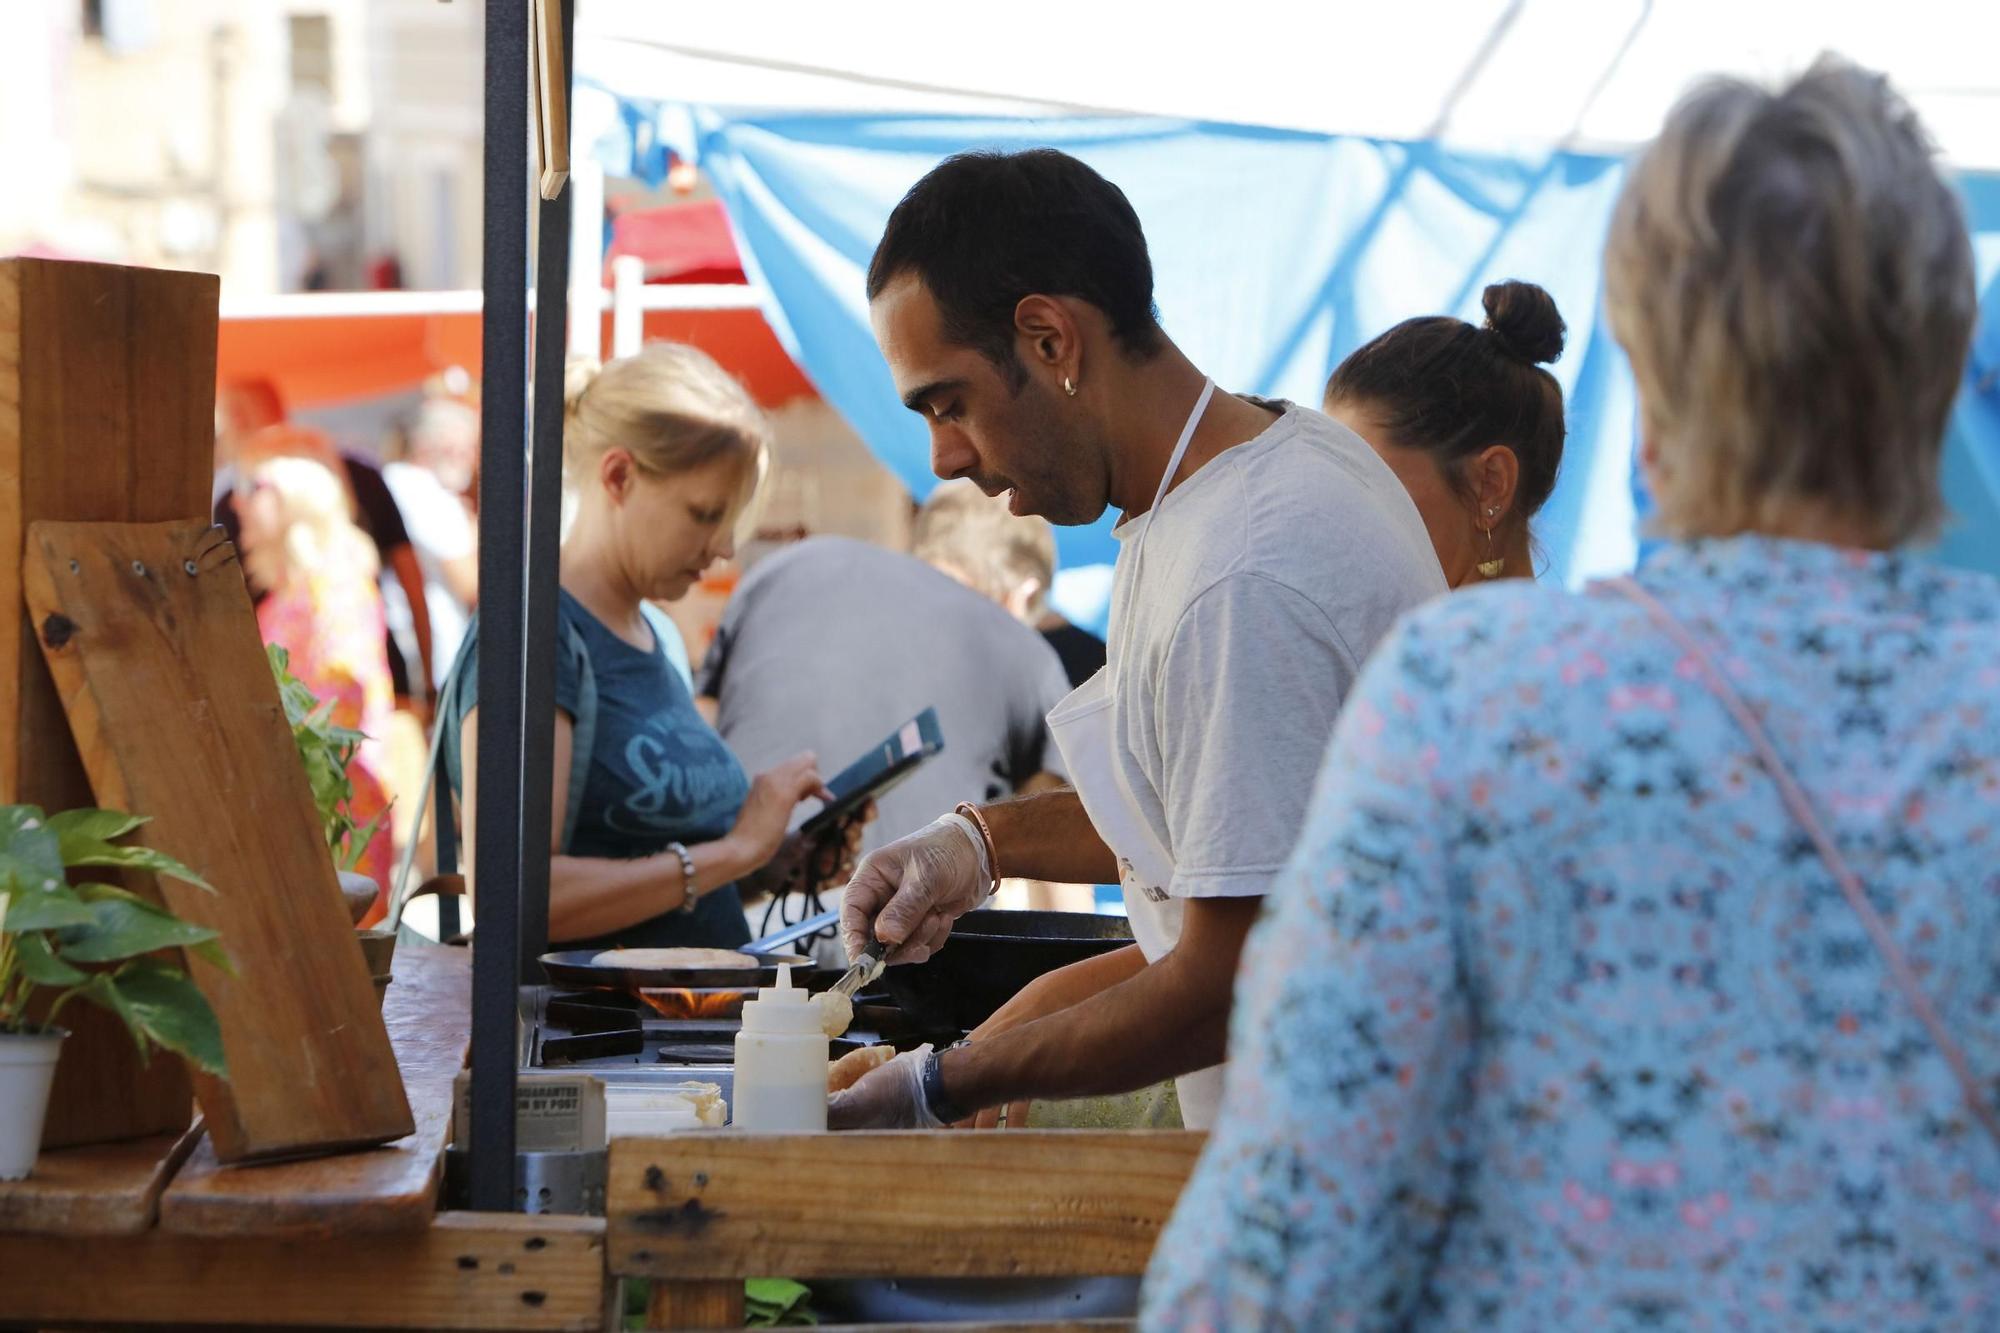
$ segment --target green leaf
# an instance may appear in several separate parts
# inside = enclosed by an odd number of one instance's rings
[[[215,1076],[228,1076],[218,1021],[204,996],[181,971],[146,958],[121,969],[115,976],[114,988],[134,1024],[159,1045],[182,1055],[198,1068]]]
[[[87,808],[60,812],[48,818],[47,823],[57,836],[61,853],[66,863],[74,863],[78,854],[126,835],[149,821],[145,818],[114,811]]]
[[[144,1064],[149,1060],[152,1044],[147,1033],[116,988],[114,975],[108,971],[90,974],[85,984],[76,987],[58,1001],[58,1008],[72,999],[81,998],[116,1015],[127,1029]],[[56,1014],[52,1008],[51,1019]]]
[[[0,887],[23,892],[55,889],[65,880],[64,864],[59,841],[39,807],[25,805],[0,806]]]
[[[185,948],[217,939],[215,930],[180,920],[167,911],[136,899],[108,898],[88,905],[94,917],[90,924],[68,928],[61,933],[62,955],[70,961],[90,963],[116,961],[170,948]]]
[[[17,892],[11,898],[11,905],[5,916],[5,929],[14,933],[49,930],[91,923],[94,919],[92,907],[64,882],[54,890],[33,890]]]
[[[158,874],[165,874],[212,893],[214,888],[191,869],[167,854],[142,846],[105,843],[99,842],[71,856],[68,863],[72,866],[135,868]]]
[[[210,940],[190,946],[188,951],[215,967],[220,971],[233,978],[241,976],[232,959],[217,940]]]
[[[89,980],[89,975],[69,965],[54,954],[46,935],[37,931],[16,936],[16,965],[21,973],[37,985],[59,987],[81,985]]]

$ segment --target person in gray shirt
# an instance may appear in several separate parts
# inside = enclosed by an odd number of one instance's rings
[[[877,801],[878,817],[867,834],[866,849],[915,831],[958,802],[985,803],[1057,784],[1063,771],[1045,717],[1070,688],[1058,656],[1033,627],[1054,569],[1054,544],[1046,522],[1015,517],[968,484],[940,486],[918,515],[914,556],[834,535],[809,538],[761,559],[743,580],[725,612],[697,679],[698,692],[713,700],[715,726],[749,771],[805,748],[836,772],[926,707],[936,708],[945,748]]]

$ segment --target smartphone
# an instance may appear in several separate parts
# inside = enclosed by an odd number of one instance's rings
[[[868,801],[892,789],[930,757],[945,748],[935,709],[928,707],[827,782],[835,798],[801,824],[800,832],[810,838],[830,830]]]

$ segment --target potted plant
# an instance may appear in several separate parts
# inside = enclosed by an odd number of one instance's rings
[[[372,879],[354,871],[386,812],[358,825],[350,812],[355,789],[347,770],[365,737],[361,732],[332,722],[333,700],[321,701],[289,669],[289,652],[278,645],[267,645],[267,653],[336,869],[356,922],[373,902],[379,888]]]
[[[213,893],[213,888],[178,860],[149,848],[117,842],[147,821],[114,811],[79,809],[48,816],[32,805],[0,806],[0,1179],[22,1179],[33,1169],[64,1030],[57,1025],[64,1006],[79,998],[111,1011],[125,1024],[144,1058],[155,1046],[173,1051],[212,1075],[227,1077],[219,1027],[213,1010],[182,969],[153,955],[182,948],[226,970],[232,970],[213,930],[181,920],[160,906],[110,883],[68,881],[71,869],[124,868],[168,875]],[[49,1001],[38,1020],[30,1015],[30,1002],[40,995]]]

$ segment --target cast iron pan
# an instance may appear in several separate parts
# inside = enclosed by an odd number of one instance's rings
[[[815,971],[811,958],[788,953],[743,954],[758,964],[754,967],[685,969],[623,967],[594,963],[598,949],[547,953],[539,958],[552,984],[616,989],[632,991],[642,988],[698,989],[720,988],[743,989],[775,985],[778,964],[790,964],[794,967],[793,984],[810,989]]]
[[[954,924],[947,944],[923,964],[889,966],[877,984],[889,993],[917,1028],[924,1031],[968,1031],[978,1026],[1030,981],[1058,968],[1132,944],[1130,922],[1122,917],[1043,911],[984,910],[967,913]]]

